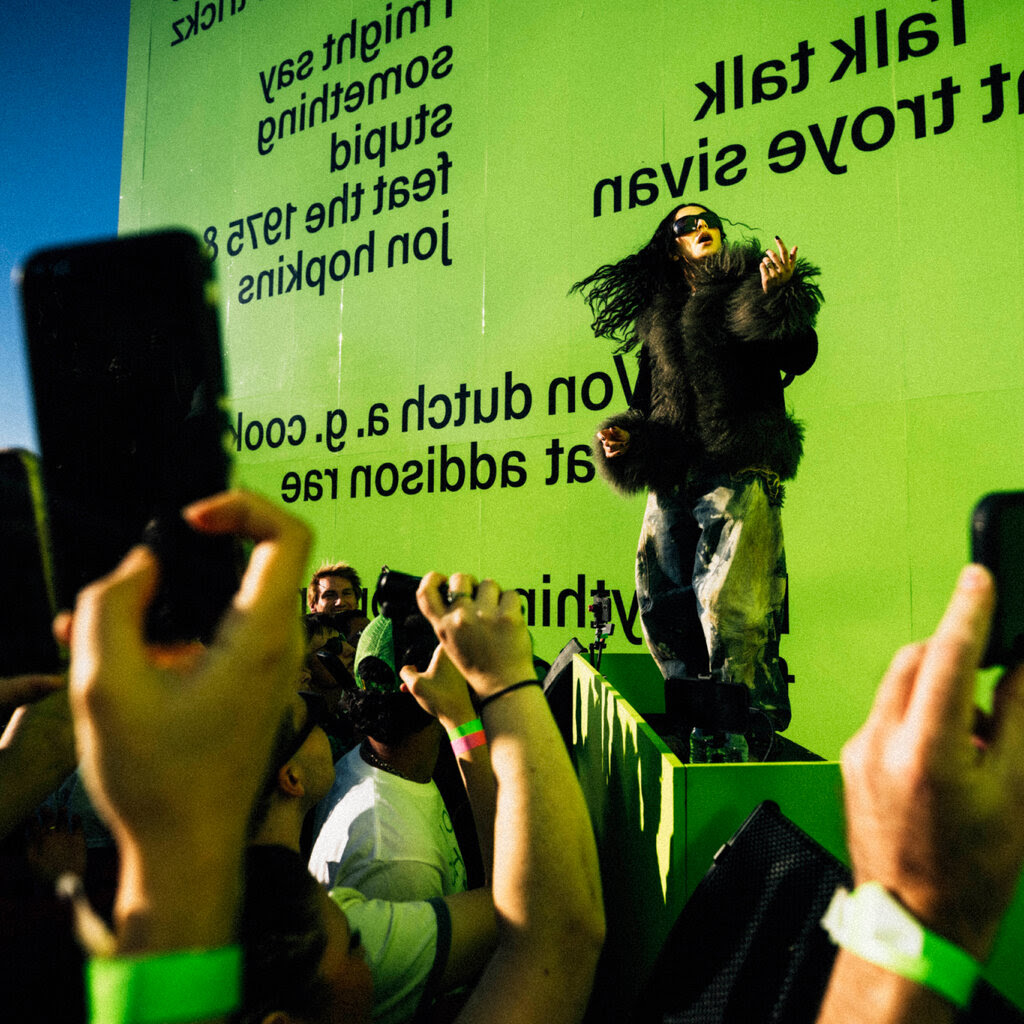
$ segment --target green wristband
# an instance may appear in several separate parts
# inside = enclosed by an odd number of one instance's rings
[[[865,960],[902,977],[929,988],[961,1008],[967,1005],[981,969],[978,961],[954,944],[925,928],[878,882],[860,884],[852,894],[840,886],[821,922],[836,944]]]
[[[447,730],[448,734],[449,740],[453,741],[461,737],[483,730],[483,726],[480,719],[476,718],[460,726]]]
[[[240,947],[236,945],[215,949],[178,951],[156,955],[91,959],[86,966],[86,985],[89,1001],[89,1019],[92,1024],[178,1024],[209,1019],[224,1015],[238,1008],[241,1000],[242,956]]]

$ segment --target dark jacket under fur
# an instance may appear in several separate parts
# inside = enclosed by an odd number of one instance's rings
[[[817,355],[817,337],[813,327],[822,296],[815,282],[818,269],[799,259],[790,281],[766,294],[762,290],[758,267],[765,250],[754,240],[728,247],[696,264],[697,282],[691,295],[682,279],[673,293],[661,293],[637,321],[636,330],[641,342],[640,371],[630,410],[606,419],[600,427],[619,426],[630,432],[628,452],[609,461],[598,442],[593,445],[597,466],[607,480],[624,493],[665,490],[688,479],[758,467],[770,469],[784,480],[794,477],[802,452],[802,427],[786,412],[780,371],[800,375],[810,368]]]

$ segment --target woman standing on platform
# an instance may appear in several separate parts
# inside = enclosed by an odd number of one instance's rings
[[[745,686],[751,711],[766,718],[774,731],[785,729],[791,720],[787,684],[779,664],[776,621],[785,597],[785,563],[780,515],[784,481],[794,477],[802,452],[803,428],[786,412],[783,387],[812,366],[818,350],[814,322],[823,298],[814,279],[818,272],[776,236],[774,248],[765,249],[754,239],[727,245],[721,219],[704,205],[686,203],[671,210],[642,249],[574,284],[591,307],[595,335],[619,341],[619,352],[638,350],[639,373],[630,408],[602,422],[593,451],[600,471],[613,486],[626,493],[650,492],[637,552],[636,577],[641,620],[647,645],[667,679],[710,674],[714,682]],[[748,745],[743,732],[711,734],[698,726],[691,739],[691,760],[748,760]]]

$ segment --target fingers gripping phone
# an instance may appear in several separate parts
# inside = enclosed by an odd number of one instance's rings
[[[1024,491],[990,493],[984,496],[976,505],[972,515],[972,560],[986,566],[994,575],[996,590],[996,603],[989,643],[982,661],[982,667],[997,665],[1008,666],[1024,660]]]
[[[178,514],[192,500],[219,492],[227,486],[229,469],[223,408],[224,376],[211,266],[198,239],[185,231],[171,231],[122,237],[35,253],[21,273],[21,293],[44,482],[51,532],[58,605],[71,608],[78,589],[114,568],[129,548],[143,540],[152,546],[161,564],[161,583],[147,622],[148,639],[159,642],[207,638],[238,585],[238,558],[233,541],[196,534]]]

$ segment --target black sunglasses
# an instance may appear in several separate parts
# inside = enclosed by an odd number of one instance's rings
[[[289,746],[278,767],[282,767],[290,761],[301,748],[317,726],[326,727],[331,717],[325,697],[319,693],[308,691],[298,691],[306,704],[307,714],[305,722]]]
[[[719,217],[711,211],[706,211],[696,214],[686,215],[675,220],[672,225],[673,235],[677,238],[695,231],[702,221],[708,230],[715,229],[722,230],[722,223]]]

